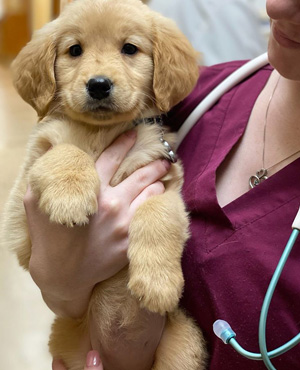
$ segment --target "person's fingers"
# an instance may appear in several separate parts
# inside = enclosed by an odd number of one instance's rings
[[[170,162],[164,159],[165,160],[157,160],[137,170],[122,182],[122,187],[123,191],[130,203],[149,186],[159,180],[166,175],[169,170],[171,165]]]
[[[67,370],[67,369],[61,360],[53,359],[52,366],[52,370]]]
[[[37,200],[31,190],[30,186],[28,186],[23,201],[26,213],[28,213],[33,209],[34,211],[37,207]]]
[[[28,187],[25,195],[23,201],[24,206],[28,224],[29,228],[29,231],[32,242],[34,241],[34,238],[36,234],[37,233],[31,232],[36,229],[36,224],[41,225],[41,220],[45,220],[44,224],[48,224],[48,217],[46,214],[42,213],[38,205],[38,201],[37,199],[31,190],[30,187]]]
[[[103,366],[98,352],[94,350],[93,350],[89,352],[88,353],[86,359],[86,364],[84,370],[103,370]],[[66,366],[65,366],[61,360],[55,359],[54,359],[52,363],[52,370],[67,370]]]
[[[98,352],[94,350],[93,350],[89,352],[88,352],[86,360],[86,365],[84,370],[103,370],[103,366]]]
[[[32,245],[34,245],[37,237],[39,237],[41,233],[47,234],[49,225],[50,225],[48,215],[47,215],[41,211],[38,204],[38,200],[29,187],[28,187],[25,195],[23,201],[24,206],[28,224],[30,237],[31,237]],[[67,228],[59,224],[51,223],[51,230],[57,229],[56,230],[61,233],[61,238],[63,237],[63,233],[66,233]],[[38,226],[38,233],[37,230],[37,224]]]
[[[129,151],[133,146],[135,142],[137,134],[135,130],[130,130],[121,135],[106,149],[105,149],[96,162],[96,168],[99,175],[103,184],[108,185],[122,162]]]
[[[164,193],[165,189],[164,185],[161,181],[157,181],[146,188],[137,196],[131,204],[130,207],[130,214],[133,215],[138,207],[146,201],[146,200],[155,195],[159,195]]]
[[[36,222],[42,220],[40,219],[44,219],[48,224],[49,220],[49,217],[44,213],[43,213],[39,207],[38,199],[34,194],[31,189],[29,185],[23,199],[23,202],[27,218],[29,225],[34,226]]]

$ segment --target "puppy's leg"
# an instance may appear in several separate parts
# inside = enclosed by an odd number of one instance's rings
[[[5,206],[3,214],[3,218],[1,223],[0,238],[0,243],[1,247],[14,251],[17,255],[20,265],[26,269],[28,269],[31,252],[31,243],[28,230],[24,206],[23,203],[24,195],[26,191],[26,182],[24,179],[25,176],[22,170],[22,172],[14,186],[9,197],[8,201]]]
[[[181,267],[181,257],[184,245],[188,236],[188,219],[183,202],[178,193],[174,191],[166,191],[164,194],[152,197],[139,207],[131,223],[129,232],[130,240],[128,255],[130,261],[129,268],[129,281],[128,286],[132,293],[140,302],[141,306],[146,308],[153,312],[157,312],[162,314],[173,311],[177,305],[182,292],[183,284],[183,277]]]
[[[83,370],[87,353],[91,347],[87,327],[85,320],[79,320],[63,318],[56,318],[52,326],[52,331],[49,342],[49,348],[51,353],[54,358],[63,360],[64,364],[66,365],[68,370]]]
[[[93,159],[80,149],[70,144],[64,144],[56,146],[41,157],[37,159],[30,171],[29,176],[29,182],[33,191],[39,198],[39,205],[42,211],[49,215],[51,221],[72,226],[75,224],[82,225],[88,223],[88,216],[94,214],[97,210],[97,194],[99,190],[99,179],[95,167]]]
[[[193,320],[185,316],[181,310],[176,310],[175,312],[168,315],[168,320],[159,345],[157,349],[155,362],[152,370],[204,370],[207,357],[204,339],[201,332],[193,321]]]

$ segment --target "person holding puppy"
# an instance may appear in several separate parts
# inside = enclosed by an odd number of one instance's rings
[[[224,369],[263,370],[263,362],[248,360],[227,347],[214,336],[211,326],[216,319],[223,318],[230,322],[237,333],[243,346],[257,351],[257,328],[261,305],[270,279],[290,233],[290,226],[296,214],[300,197],[300,128],[299,124],[300,70],[300,0],[267,0],[267,11],[271,21],[271,30],[268,50],[270,65],[262,68],[225,94],[199,121],[180,146],[179,153],[185,167],[185,182],[183,193],[191,219],[191,237],[187,244],[182,261],[185,283],[182,305],[204,332],[210,356],[207,367],[211,370]],[[69,229],[49,224],[48,220],[40,215],[31,192],[27,193],[25,203],[33,245],[30,267],[31,274],[43,293],[45,301],[54,312],[64,316],[81,317],[87,308],[88,300],[94,285],[115,273],[127,264],[127,229],[134,210],[150,196],[164,191],[159,179],[168,171],[168,164],[158,161],[141,169],[144,181],[139,185],[140,173],[131,175],[128,182],[109,188],[109,180],[113,174],[106,162],[110,157],[117,166],[123,158],[113,159],[116,147],[125,155],[136,139],[129,134],[120,138],[100,156],[97,166],[101,168],[101,212],[92,217],[89,226]],[[299,261],[299,247],[292,253],[271,307],[268,325],[268,346],[273,349],[290,339],[299,332],[300,292]],[[148,329],[132,348],[124,348],[120,337],[116,338],[116,346],[109,352],[100,355],[109,368],[138,370],[151,369],[155,356],[155,350],[164,327],[164,317],[141,311],[141,322],[148,323]],[[196,105],[219,83],[243,63],[234,62],[203,69],[197,87],[191,95],[168,115],[167,121],[180,125]],[[299,369],[299,357],[295,347],[287,355],[273,360],[277,368]],[[84,244],[80,254],[84,261],[75,258],[72,251],[80,237]],[[261,177],[260,169],[268,170]],[[59,370],[57,360],[53,370]],[[52,248],[59,243],[59,248]]]
[[[32,254],[29,268],[32,277],[41,290],[44,300],[52,311],[59,316],[75,318],[81,318],[86,311],[95,283],[102,281],[115,274],[128,264],[127,254],[128,236],[127,229],[136,209],[151,196],[164,193],[163,184],[158,180],[168,173],[170,162],[163,160],[158,160],[137,171],[115,187],[110,186],[110,181],[127,153],[134,144],[136,139],[136,131],[129,131],[122,135],[108,148],[101,155],[96,164],[97,171],[101,174],[101,197],[99,197],[99,217],[93,217],[87,226],[71,228],[75,231],[70,233],[70,229],[58,224],[50,224],[47,216],[41,213],[35,198],[29,189],[24,200],[25,208],[27,213],[32,243]],[[158,344],[165,321],[164,317],[141,310],[139,320],[151,323],[150,332],[144,332],[144,337],[138,337],[134,346],[129,348],[123,345],[122,340],[115,338],[116,348],[111,348],[112,354],[108,354],[108,362],[112,357],[114,366],[132,366],[132,360],[137,369],[151,366],[153,355]],[[85,338],[82,344],[88,353],[90,341]],[[136,354],[137,347],[144,351],[137,358]],[[91,324],[90,333],[93,336],[93,328]],[[55,366],[63,366],[55,361]],[[95,364],[99,360],[95,357]]]

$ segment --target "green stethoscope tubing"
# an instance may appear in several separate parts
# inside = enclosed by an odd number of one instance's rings
[[[259,330],[259,345],[261,353],[253,353],[245,350],[239,345],[235,338],[236,335],[227,322],[227,328],[217,334],[225,343],[229,343],[236,351],[245,357],[254,360],[263,360],[266,367],[270,370],[277,370],[269,360],[286,352],[295,346],[300,342],[300,333],[283,345],[274,350],[267,352],[266,339],[266,326],[268,311],[273,294],[287,259],[291,251],[298,236],[300,228],[300,220],[298,220],[298,224],[293,230],[280,260],[272,278],[264,300],[260,317]],[[245,64],[229,76],[208,95],[192,112],[178,131],[177,137],[176,150],[186,136],[202,115],[210,109],[220,98],[224,94],[237,84],[268,63],[268,55],[265,53],[261,55]]]
[[[300,339],[300,334],[298,334],[291,340],[285,344],[278,348],[269,352],[267,352],[267,356],[270,358],[274,358],[280,355],[281,355],[289,350],[299,343]],[[245,350],[244,348],[239,345],[235,338],[231,338],[229,342],[228,342],[238,353],[247,358],[253,360],[261,360],[263,359],[261,353],[256,353]]]
[[[270,283],[262,306],[259,325],[259,345],[262,358],[267,368],[271,370],[277,370],[272,364],[269,357],[267,352],[266,339],[266,325],[269,308],[272,298],[283,269],[285,265],[291,251],[299,234],[299,229],[293,229],[293,230],[278,264],[272,278]],[[292,348],[300,342],[300,333],[290,341],[286,344],[287,348],[284,352]]]
[[[259,345],[261,353],[255,353],[247,351],[239,345],[234,336],[228,339],[227,343],[228,343],[239,353],[245,357],[254,360],[263,360],[266,366],[270,370],[276,370],[276,369],[271,362],[270,359],[278,356],[286,352],[295,346],[300,342],[300,333],[295,336],[295,337],[285,344],[278,348],[267,353],[266,338],[266,325],[269,308],[273,295],[282,272],[291,251],[299,234],[299,229],[294,229],[289,239],[282,255],[280,259],[270,283],[262,306],[259,325]]]
[[[223,320],[217,320],[214,324],[214,332],[224,343],[229,344],[240,354],[245,357],[252,360],[262,360],[264,363],[267,369],[272,370],[277,370],[276,369],[271,362],[270,359],[278,356],[286,352],[291,349],[299,343],[300,343],[300,333],[283,345],[269,352],[267,351],[266,338],[266,326],[268,313],[271,301],[278,282],[289,256],[300,232],[300,208],[292,226],[293,230],[290,236],[280,259],[268,287],[263,303],[261,311],[258,332],[260,353],[254,353],[246,350],[237,342],[235,333],[227,322]]]

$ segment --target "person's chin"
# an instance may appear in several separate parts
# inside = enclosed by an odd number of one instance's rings
[[[296,49],[300,50],[300,43],[294,40],[290,39],[276,27],[277,26],[273,24],[272,27],[272,36],[277,43],[282,47],[288,49]]]
[[[269,63],[285,78],[297,81],[300,81],[300,49],[290,48],[283,47],[277,43],[277,41],[273,38],[271,33],[268,48],[268,55]]]

